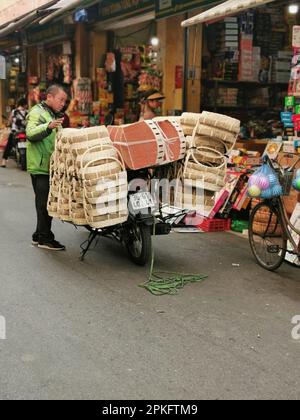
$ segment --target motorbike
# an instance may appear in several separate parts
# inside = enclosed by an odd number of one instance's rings
[[[89,237],[81,246],[82,251],[81,256],[82,262],[85,256],[96,239],[100,236],[114,239],[121,243],[126,249],[131,260],[137,265],[144,266],[150,262],[152,255],[152,236],[167,235],[172,231],[172,225],[171,221],[175,217],[183,217],[187,213],[183,211],[176,215],[163,215],[161,207],[157,208],[156,204],[150,192],[144,191],[128,192],[128,205],[129,215],[128,219],[125,223],[102,229],[96,229],[89,226],[85,226],[90,233]]]
[[[26,171],[27,167],[26,154],[27,149],[27,145],[26,134],[24,133],[19,133],[15,135],[16,143],[16,159],[18,164],[23,171]]]

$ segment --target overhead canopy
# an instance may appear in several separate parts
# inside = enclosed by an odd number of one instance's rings
[[[54,0],[50,1],[36,0],[36,4],[44,2],[44,5],[37,8],[32,9],[32,11],[22,16],[17,19],[13,19],[9,22],[4,25],[0,26],[0,38],[4,37],[9,35],[15,31],[20,31],[32,24],[40,23],[41,25],[46,23],[55,18],[60,18],[64,14],[70,12],[74,9],[79,6],[85,7],[99,2],[99,0]]]
[[[25,12],[25,9],[23,10],[24,14],[14,19],[14,15],[12,12],[10,17],[11,19],[4,24],[0,26],[0,39],[5,37],[9,35],[15,31],[20,31],[24,29],[27,25],[31,24],[48,13],[46,8],[56,3],[59,0],[54,0],[45,2],[39,1],[35,1],[35,5],[44,3],[44,5],[37,8],[36,7],[32,9],[29,12]],[[19,14],[21,13],[19,10]]]
[[[50,15],[40,20],[39,24],[42,25],[47,23],[53,20],[53,19],[61,17],[61,15],[68,13],[69,13],[73,10],[79,7],[82,8],[88,7],[101,2],[98,0],[59,0],[56,4],[51,7],[47,9],[52,12],[51,13]]]
[[[231,16],[235,14],[239,13],[245,10],[257,7],[274,1],[276,0],[229,0],[225,2],[189,19],[182,22],[181,24],[183,27],[187,27],[202,23],[213,21],[227,16]]]

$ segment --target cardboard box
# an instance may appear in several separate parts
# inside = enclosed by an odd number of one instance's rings
[[[300,203],[300,193],[298,192],[294,189],[292,189],[290,194],[288,197],[284,197],[284,204],[289,215],[292,215],[297,204]]]

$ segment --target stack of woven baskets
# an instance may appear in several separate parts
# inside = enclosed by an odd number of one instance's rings
[[[128,218],[127,205],[127,173],[122,159],[110,140],[107,129],[103,127],[94,127],[86,129],[68,129],[62,130],[57,134],[56,148],[51,160],[51,181],[48,208],[50,216],[79,225],[88,225],[94,228],[102,228],[125,222]]]
[[[181,200],[181,206],[186,207],[189,202],[189,208],[201,211],[205,214],[213,207],[215,194],[219,192],[225,185],[225,177],[227,169],[227,159],[226,154],[231,151],[235,144],[240,128],[240,121],[220,114],[205,112],[197,114],[184,113],[181,118],[181,124],[185,134],[189,136],[188,141],[189,148],[186,157],[182,176],[183,184],[183,191],[180,191],[176,201],[178,206]]]

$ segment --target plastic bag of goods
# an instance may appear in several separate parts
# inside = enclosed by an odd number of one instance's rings
[[[248,185],[248,194],[251,198],[255,198],[270,199],[276,197],[283,196],[283,189],[279,181],[278,177],[276,173],[268,164],[265,164],[260,168],[250,177]]]

